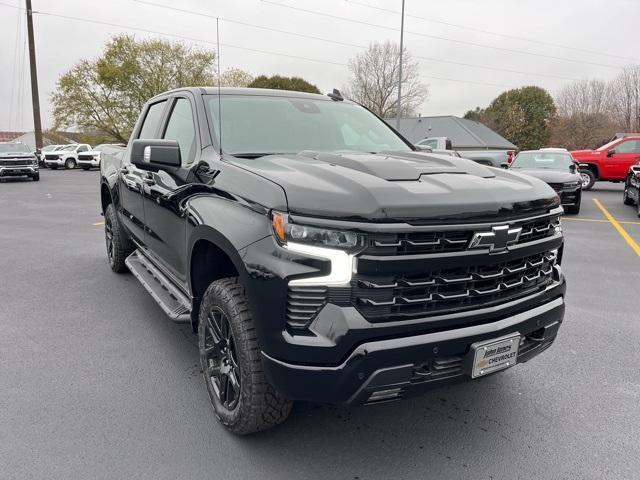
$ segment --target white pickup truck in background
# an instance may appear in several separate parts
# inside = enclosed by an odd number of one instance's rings
[[[469,150],[459,147],[454,146],[449,138],[445,137],[430,137],[419,141],[415,145],[419,148],[428,148],[432,150],[456,150],[462,158],[466,158],[477,162],[484,165],[500,168],[504,163],[511,163],[515,155],[515,151],[506,149]]]

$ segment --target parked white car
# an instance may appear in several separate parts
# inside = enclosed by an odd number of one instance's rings
[[[78,154],[77,165],[83,169],[88,170],[93,167],[100,167],[101,154],[114,155],[125,149],[124,145],[118,144],[101,144],[89,151]]]
[[[85,152],[91,151],[91,146],[87,144],[69,144],[58,150],[51,152],[45,154],[44,162],[46,166],[53,169],[57,169],[59,167],[63,167],[67,169],[72,169],[76,168],[79,154]]]

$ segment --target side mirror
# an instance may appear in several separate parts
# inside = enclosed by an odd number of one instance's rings
[[[448,137],[445,141],[445,149],[448,150],[453,150],[452,142]]]
[[[509,163],[502,163],[501,166],[501,168],[506,169],[508,169],[510,165]]]
[[[578,169],[577,165],[575,164],[571,164],[569,167],[569,171],[572,173],[577,173]]]
[[[612,149],[607,151],[607,157],[611,157],[616,153],[615,149]]]
[[[415,145],[416,148],[420,151],[428,152],[432,152],[432,151],[431,147],[424,145]]]
[[[177,168],[181,166],[181,156],[178,142],[174,140],[141,139],[139,140],[134,140],[132,144],[131,157],[131,163],[144,170],[160,170],[170,168]]]

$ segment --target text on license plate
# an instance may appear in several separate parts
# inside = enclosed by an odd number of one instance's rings
[[[472,345],[472,350],[475,351],[472,372],[472,378],[480,377],[496,371],[511,367],[516,364],[520,339],[520,334],[514,334],[509,336],[478,343]]]

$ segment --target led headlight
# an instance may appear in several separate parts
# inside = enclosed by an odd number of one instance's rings
[[[280,243],[284,245],[290,242],[305,244],[321,247],[350,251],[356,250],[362,246],[364,242],[364,237],[354,232],[320,228],[304,225],[289,223],[286,213],[272,212],[272,225],[274,234]]]
[[[326,229],[290,223],[286,214],[273,211],[272,216],[272,226],[274,235],[278,242],[286,249],[296,253],[312,257],[320,258],[330,261],[331,267],[329,274],[315,277],[309,277],[290,280],[289,284],[294,286],[337,285],[348,285],[355,267],[355,259],[353,253],[364,245],[364,237],[358,233],[330,229]]]
[[[566,182],[563,184],[564,188],[574,188],[579,186],[580,182],[576,181],[571,181],[573,182]]]

